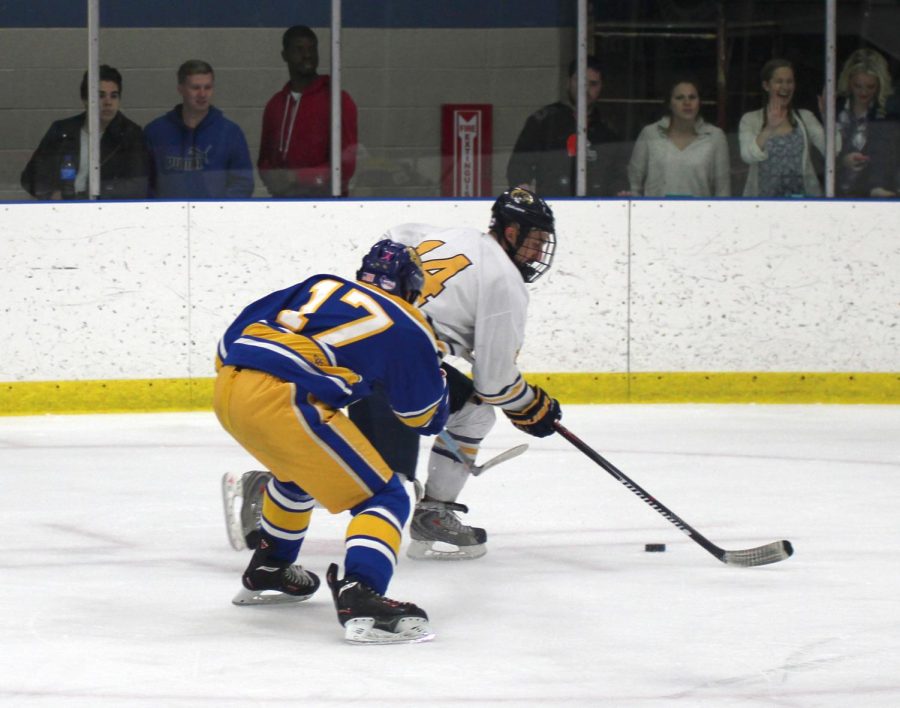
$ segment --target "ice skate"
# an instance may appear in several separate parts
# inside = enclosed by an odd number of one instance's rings
[[[411,540],[407,549],[407,556],[413,559],[456,560],[474,559],[483,556],[487,552],[486,543],[486,531],[482,528],[464,525],[457,516],[456,512],[467,513],[468,509],[465,505],[453,502],[443,502],[432,500],[423,500],[416,505],[410,527]]]
[[[259,539],[259,530],[264,489],[271,477],[271,473],[264,471],[252,471],[242,473],[226,472],[222,478],[222,494],[226,528],[231,545],[236,551],[256,547]]]
[[[345,629],[345,641],[357,644],[417,643],[432,640],[435,635],[431,630],[426,612],[412,603],[400,602],[384,597],[362,582],[352,577],[337,578],[338,566],[332,563],[327,570],[326,579],[333,596],[339,622]]]
[[[260,546],[255,552],[242,578],[243,588],[232,600],[233,604],[242,605],[279,604],[300,602],[309,599],[316,591],[321,583],[317,575],[299,566],[271,558],[271,549],[265,541],[261,539]]]

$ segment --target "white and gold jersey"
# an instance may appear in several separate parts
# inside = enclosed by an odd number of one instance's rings
[[[416,223],[408,223],[389,228],[384,237],[416,248],[423,262],[425,285],[419,304],[432,323],[437,337],[447,348],[447,353],[470,361],[476,391],[485,402],[504,408],[519,410],[531,400],[532,394],[517,366],[517,355],[523,345],[529,296],[520,273],[504,250],[491,235],[469,228],[446,228]]]

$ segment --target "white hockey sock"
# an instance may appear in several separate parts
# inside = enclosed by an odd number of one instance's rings
[[[425,487],[425,495],[430,498],[441,501],[451,502],[456,500],[468,480],[469,472],[464,465],[445,456],[432,452],[429,457],[428,478]]]

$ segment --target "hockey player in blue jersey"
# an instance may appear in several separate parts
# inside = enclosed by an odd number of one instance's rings
[[[439,350],[430,324],[414,305],[425,281],[416,250],[383,239],[365,256],[355,282],[331,275],[316,275],[296,285],[271,294],[249,305],[227,330],[218,347],[214,408],[221,425],[272,474],[262,497],[260,530],[254,554],[242,578],[243,588],[233,601],[238,605],[305,601],[321,584],[317,576],[296,563],[316,500],[333,514],[349,510],[352,516],[346,532],[343,580],[333,563],[326,574],[346,640],[359,643],[424,641],[433,637],[426,613],[413,604],[396,602],[383,597],[396,565],[404,526],[410,515],[410,500],[400,481],[381,456],[340,408],[368,395],[375,385],[385,392],[395,417],[423,436],[439,433],[449,414],[447,385],[439,364]]]
[[[471,380],[444,362],[450,393],[450,414],[445,434],[434,442],[428,462],[428,478],[412,516],[407,556],[417,559],[453,560],[479,558],[487,552],[487,530],[464,524],[458,515],[469,510],[457,500],[469,478],[482,441],[494,424],[498,407],[520,431],[539,437],[551,435],[562,412],[559,403],[540,387],[527,382],[518,367],[517,356],[523,345],[529,293],[526,288],[550,269],[556,246],[555,218],[549,204],[527,189],[516,187],[501,193],[491,208],[491,222],[487,232],[469,228],[450,228],[419,224],[404,224],[391,228],[384,237],[416,248],[427,274],[419,304],[434,328],[443,351],[472,363]],[[383,390],[376,387],[373,395],[361,399],[348,408],[350,418],[398,474],[415,480],[419,437],[394,419]],[[269,476],[262,470],[240,474],[226,473],[222,485],[226,496],[225,514],[231,545],[237,550],[254,547],[261,488]],[[231,501],[242,498],[239,512]]]

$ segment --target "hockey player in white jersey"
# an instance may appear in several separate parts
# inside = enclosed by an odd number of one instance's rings
[[[405,224],[389,229],[384,237],[417,248],[426,277],[419,304],[430,320],[445,355],[463,358],[472,365],[472,379],[444,363],[450,389],[450,414],[445,431],[452,439],[453,450],[438,436],[430,452],[424,495],[414,510],[407,556],[417,559],[457,560],[478,558],[486,553],[486,530],[461,523],[458,514],[469,510],[457,500],[469,478],[481,442],[495,423],[495,408],[500,408],[518,429],[541,438],[554,432],[553,423],[561,417],[560,405],[540,387],[526,383],[515,361],[523,345],[529,296],[525,283],[533,283],[551,267],[556,245],[555,218],[545,201],[525,188],[513,188],[500,195],[493,205],[488,233],[473,228],[445,228],[422,224]],[[383,396],[376,393],[349,408],[349,416],[396,472],[414,480],[419,438],[397,425]],[[243,495],[243,525],[238,512],[226,510],[232,530],[240,528],[253,546],[252,520],[259,482],[249,473],[224,479]],[[242,548],[240,533],[231,533],[232,546]],[[457,458],[460,454],[466,458],[466,465]]]
[[[486,530],[461,524],[457,514],[468,510],[456,501],[468,479],[481,442],[495,423],[495,407],[499,407],[517,427],[530,434],[544,436],[553,433],[553,422],[561,417],[558,403],[541,389],[526,383],[515,362],[524,340],[529,295],[524,283],[534,283],[551,265],[556,244],[554,216],[547,203],[526,189],[516,188],[503,193],[494,203],[488,234],[471,228],[443,228],[419,224],[406,224],[389,229],[385,237],[415,247],[422,259],[427,280],[419,304],[431,321],[439,341],[448,347],[447,354],[463,358],[471,364],[473,393],[461,408],[452,411],[445,430],[456,443],[452,451],[440,437],[435,440],[430,457],[423,499],[417,504],[410,529],[412,539],[406,552],[411,558],[458,559],[478,558],[486,552]],[[468,466],[456,459],[460,451],[467,458]]]

